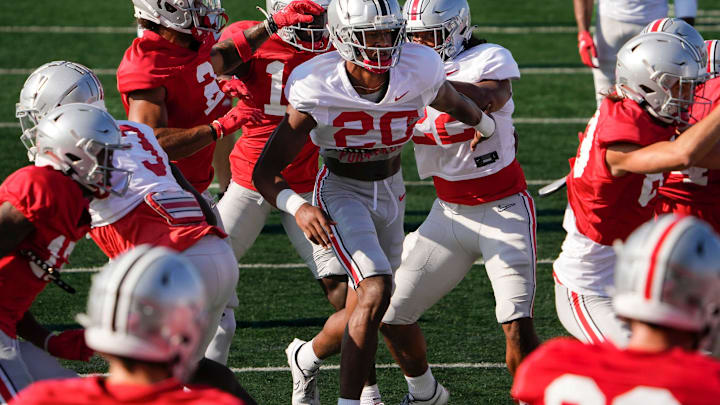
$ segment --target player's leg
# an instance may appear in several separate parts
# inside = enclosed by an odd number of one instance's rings
[[[7,404],[20,391],[32,383],[33,379],[22,356],[18,340],[10,338],[4,332],[0,331],[0,404]]]
[[[458,214],[436,199],[428,216],[419,229],[406,237],[403,249],[402,263],[394,275],[395,286],[390,305],[383,319],[382,330],[388,348],[405,375],[408,385],[409,394],[406,398],[409,403],[424,403],[419,401],[429,401],[434,404],[442,404],[447,402],[449,395],[445,389],[436,382],[428,365],[426,342],[417,321],[422,314],[455,287],[464,277],[480,254],[477,248],[477,237],[472,238],[476,247],[467,249],[460,244],[454,226]]]
[[[347,291],[347,275],[338,258],[331,249],[325,249],[320,246],[310,242],[302,231],[297,225],[294,216],[286,213],[282,213],[281,220],[283,226],[293,246],[302,259],[306,264],[320,284],[329,302],[334,307],[336,311],[345,307]],[[301,195],[308,201],[312,201],[312,193],[306,193]]]
[[[617,317],[612,306],[612,299],[606,296],[585,294],[581,294],[573,291],[559,283],[555,284],[556,308],[561,322],[568,332],[581,341],[588,343],[599,343],[608,340],[618,347],[625,347],[629,339],[630,331],[627,324]]]
[[[240,259],[253,244],[264,226],[272,207],[257,191],[250,190],[231,181],[227,190],[217,206],[225,231],[229,235],[230,243],[236,258]]]
[[[516,369],[522,360],[539,345],[539,340],[535,332],[532,319],[536,284],[536,219],[534,203],[527,190],[499,200],[476,207],[475,217],[479,222],[479,242],[485,262],[486,270],[492,285],[496,303],[496,319],[501,325],[506,337],[506,363],[510,372],[513,376]]]
[[[337,225],[333,226],[333,249],[348,273],[350,281],[357,291],[357,303],[349,318],[342,345],[340,396],[346,399],[359,399],[370,367],[374,359],[377,343],[377,333],[380,321],[389,303],[392,284],[391,267],[380,244],[371,214],[373,194],[373,184],[337,176],[324,171],[325,175],[319,177],[316,195],[316,203],[330,215]]]
[[[20,352],[29,373],[35,381],[49,379],[74,378],[78,376],[76,372],[62,366],[58,360],[47,352],[41,349],[29,342],[20,340],[19,345]]]
[[[209,298],[208,313],[210,322],[199,353],[205,353],[207,357],[222,364],[226,364],[235,329],[235,318],[232,309],[233,302],[237,306],[236,288],[238,277],[237,261],[231,249],[224,240],[214,235],[207,235],[189,248],[183,251],[183,255],[192,262],[199,271],[198,273],[203,280]],[[218,327],[224,314],[223,328]]]
[[[617,52],[628,40],[638,34],[643,28],[645,24],[637,24],[618,21],[608,17],[600,15],[597,19],[596,31],[595,35],[598,55],[598,61],[599,69],[593,69],[593,74],[595,85],[597,105],[600,105],[603,97],[600,93],[606,93],[613,90],[615,82],[615,69]]]

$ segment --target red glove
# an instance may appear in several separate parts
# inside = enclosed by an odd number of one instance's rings
[[[228,113],[212,122],[211,126],[214,130],[217,136],[217,140],[221,139],[225,136],[235,132],[248,123],[259,123],[262,119],[264,115],[263,111],[240,100]]]
[[[282,9],[278,11],[271,16],[278,28],[294,25],[300,23],[309,23],[313,21],[315,15],[321,15],[324,11],[323,7],[310,0],[295,0]]]
[[[253,100],[248,89],[242,80],[234,78],[229,80],[217,79],[218,84],[222,92],[234,98],[237,98],[241,100],[245,100],[248,104],[252,104]]]
[[[578,33],[578,44],[579,52],[581,59],[582,63],[588,67],[593,68],[599,67],[595,65],[592,60],[592,57],[597,58],[597,52],[592,36],[589,31],[582,31]]]
[[[53,332],[45,339],[45,350],[55,357],[71,360],[78,360],[87,362],[95,352],[86,345],[84,334],[84,329],[78,329],[74,330],[69,330],[58,333]]]

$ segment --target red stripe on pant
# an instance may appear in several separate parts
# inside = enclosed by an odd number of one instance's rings
[[[10,381],[6,374],[5,375],[0,376],[0,403],[8,403],[13,397],[14,390],[6,385],[5,380]],[[0,370],[0,373],[2,373],[2,370]]]
[[[355,286],[361,281],[358,276],[357,272],[352,265],[351,258],[350,259],[345,255],[345,251],[340,244],[335,235],[336,229],[331,226],[333,230],[333,234],[330,239],[336,254],[348,272],[349,272]],[[318,175],[316,183],[316,200],[318,207],[327,213],[328,212],[324,206],[321,197],[320,198],[322,183],[328,172],[327,166],[323,166],[321,173]]]
[[[599,337],[591,327],[582,310],[580,306],[580,298],[578,294],[574,292],[571,292],[571,298],[572,306],[577,317],[579,319],[581,328],[583,329],[586,335],[590,338],[591,342],[595,344],[603,342],[604,340],[601,335]]]

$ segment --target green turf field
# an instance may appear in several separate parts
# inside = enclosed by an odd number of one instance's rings
[[[44,62],[59,59],[73,60],[98,70],[106,91],[106,105],[117,118],[124,118],[113,72],[134,35],[130,0],[38,0],[5,5],[0,14],[0,99],[0,179],[27,163],[14,118],[14,105],[27,73]],[[277,216],[273,215],[253,248],[240,261],[238,326],[229,365],[238,369],[238,379],[261,404],[289,404],[291,379],[283,350],[294,337],[309,339],[318,331],[331,310],[309,271],[297,265],[300,261],[285,236]],[[585,128],[582,122],[560,123],[551,119],[588,118],[594,111],[593,87],[590,72],[558,73],[554,68],[581,68],[574,33],[494,33],[487,29],[483,36],[510,49],[523,70],[523,77],[513,84],[519,135],[519,156],[534,195],[542,183],[561,176],[567,171],[567,159],[577,148],[577,132]],[[457,289],[424,315],[420,322],[428,341],[430,361],[436,365],[432,373],[452,392],[452,404],[509,404],[510,377],[504,366],[504,337],[495,321],[492,291],[482,266],[477,264]],[[566,197],[561,193],[544,200],[537,199],[539,264],[537,276],[536,327],[542,340],[564,333],[555,316],[550,262],[557,254],[564,234],[561,224]],[[473,22],[483,27],[574,27],[571,0],[524,1],[512,0],[507,2],[470,0]],[[91,273],[79,271],[64,277],[80,291],[72,297],[51,284],[39,297],[32,309],[39,320],[54,329],[77,328],[74,317],[85,305]],[[387,404],[397,404],[406,391],[405,382],[383,345],[377,355],[379,385]],[[427,215],[435,195],[429,184],[415,183],[409,186],[405,230],[414,231]],[[717,28],[720,23],[720,1],[699,0],[701,32],[706,38],[720,38]],[[106,260],[90,240],[82,240],[74,251],[69,268],[75,269],[101,266]],[[328,360],[319,380],[323,403],[334,404],[338,393],[338,358]],[[254,9],[256,2],[245,0],[223,0],[231,20],[257,19],[262,15]],[[105,364],[96,357],[90,364],[67,362],[80,373],[104,372]],[[405,148],[404,170],[406,181],[418,181],[411,149]],[[550,119],[548,123],[526,123],[539,118]],[[85,27],[64,32],[56,27]],[[105,34],[98,27],[112,27]]]

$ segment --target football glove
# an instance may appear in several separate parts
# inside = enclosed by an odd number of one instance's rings
[[[233,133],[240,129],[243,126],[249,123],[255,124],[261,121],[263,117],[263,112],[259,109],[247,104],[242,99],[230,111],[223,116],[213,121],[211,125],[215,132],[217,141],[225,136]]]
[[[84,329],[77,329],[60,332],[53,332],[45,339],[45,350],[55,357],[71,360],[77,360],[87,362],[95,352],[86,345],[84,334]]]
[[[593,68],[597,68],[596,64],[594,63],[592,58],[597,58],[597,51],[592,36],[589,31],[582,31],[578,33],[578,48],[582,63],[588,67]]]
[[[313,21],[315,15],[321,15],[324,11],[323,7],[310,0],[297,0],[290,3],[282,9],[271,15],[271,17],[278,29],[300,23],[309,23]]]

